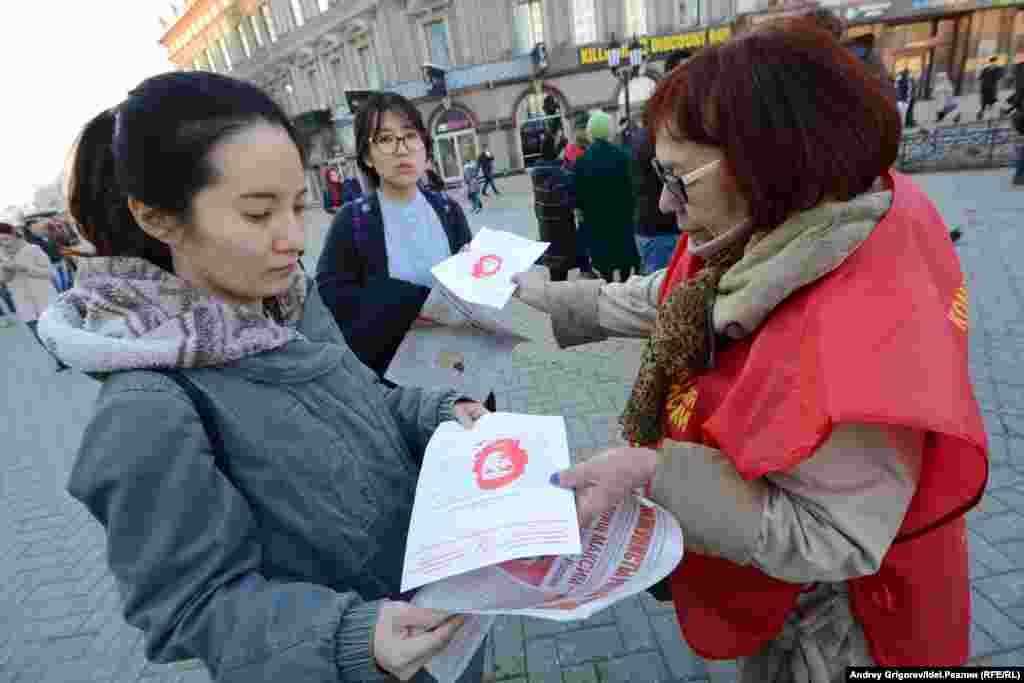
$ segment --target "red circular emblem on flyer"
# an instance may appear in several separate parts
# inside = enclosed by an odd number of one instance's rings
[[[521,477],[525,470],[528,459],[527,452],[521,447],[518,439],[497,439],[487,444],[475,454],[473,470],[478,488],[485,490],[492,490],[500,488],[512,483]]]
[[[473,265],[472,276],[476,278],[480,278],[491,277],[500,271],[503,263],[502,257],[491,254],[483,256]]]

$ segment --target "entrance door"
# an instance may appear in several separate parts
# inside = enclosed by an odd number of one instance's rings
[[[468,161],[477,159],[479,153],[478,149],[477,136],[475,130],[469,130],[435,136],[435,155],[445,182],[454,182],[462,179],[464,165]]]

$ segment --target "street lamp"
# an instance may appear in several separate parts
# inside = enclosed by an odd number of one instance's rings
[[[635,35],[627,46],[622,46],[614,36],[608,48],[608,64],[613,76],[617,79],[622,81],[625,92],[626,122],[628,126],[631,119],[629,85],[630,81],[641,74],[644,64],[643,47]],[[623,57],[628,58],[628,63],[623,63]]]

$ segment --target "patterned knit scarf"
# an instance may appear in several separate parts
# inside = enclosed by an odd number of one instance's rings
[[[185,281],[143,259],[131,257],[92,257],[81,259],[77,286],[65,293],[41,315],[38,330],[45,345],[64,362],[78,370],[96,374],[129,369],[160,368],[188,368],[218,366],[276,348],[303,337],[296,328],[303,314],[307,284],[305,272],[296,269],[288,290],[277,297],[247,304],[228,303],[202,292]]]
[[[703,269],[692,279],[674,289],[659,307],[653,332],[645,346],[638,375],[628,402],[620,420],[625,435],[630,443],[641,446],[651,446],[662,438],[663,412],[672,380],[699,374],[708,368],[709,336],[715,332],[709,329],[709,313],[719,281],[726,271],[743,257],[746,239],[726,247],[707,260]]]

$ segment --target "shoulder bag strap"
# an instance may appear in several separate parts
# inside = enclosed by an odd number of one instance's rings
[[[152,368],[148,370],[164,375],[177,383],[186,393],[196,408],[213,450],[215,465],[226,476],[231,479],[228,469],[226,455],[221,435],[217,427],[212,406],[208,398],[181,370],[174,368]]]

